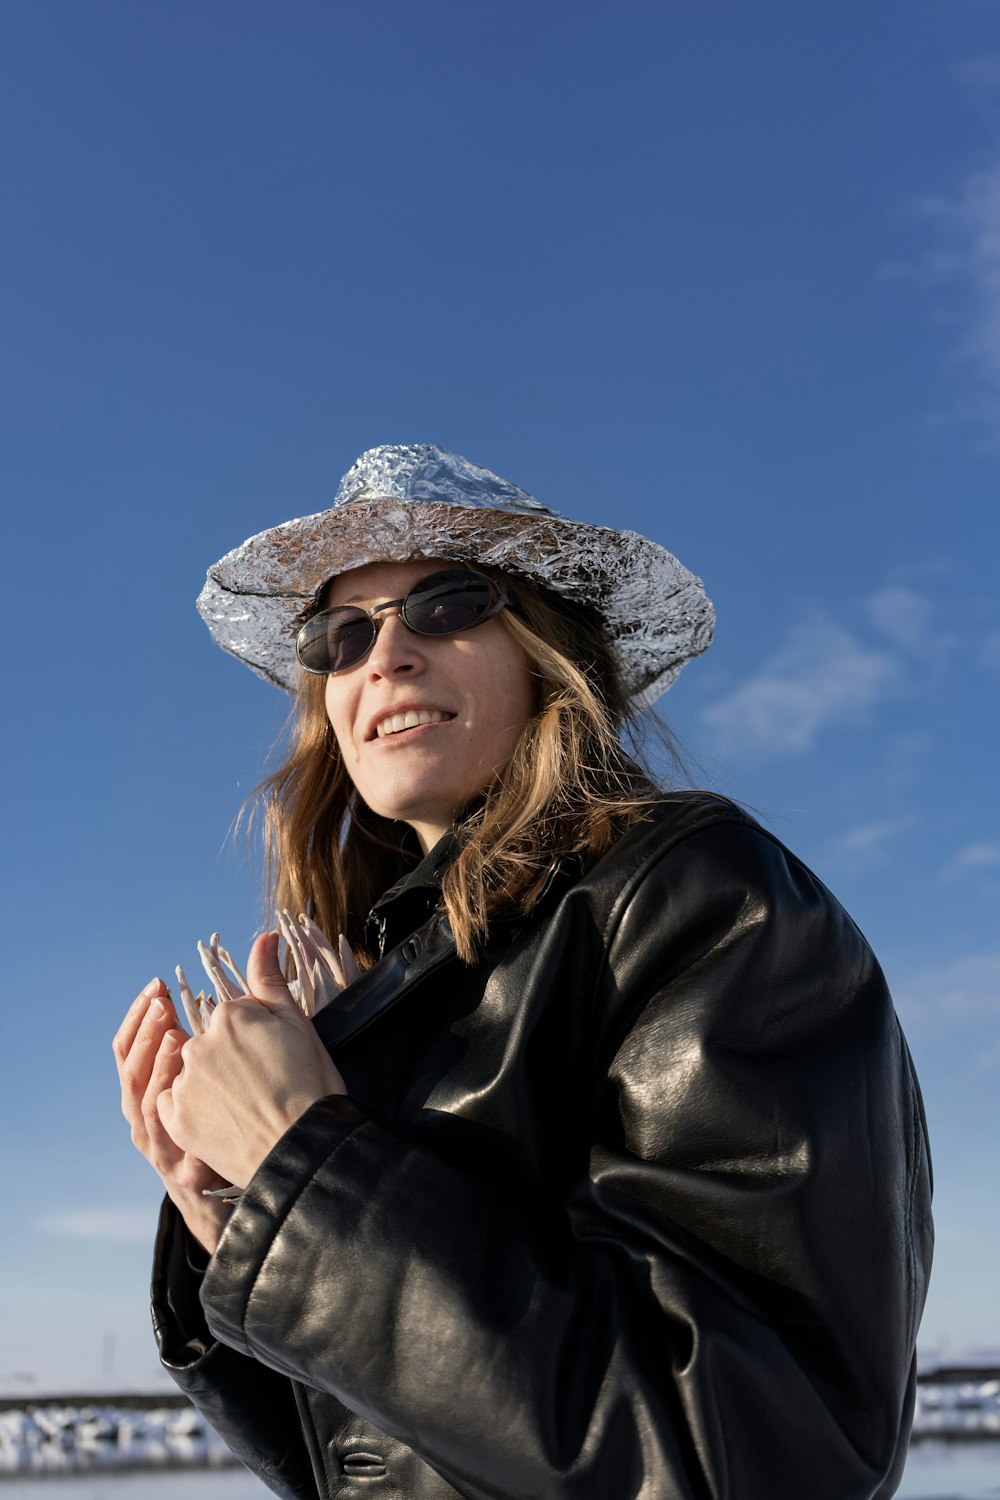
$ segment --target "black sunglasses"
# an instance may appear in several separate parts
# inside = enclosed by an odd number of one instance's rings
[[[404,598],[386,601],[370,611],[355,605],[334,606],[320,611],[306,621],[296,636],[296,652],[300,665],[309,673],[326,676],[347,670],[363,662],[373,648],[382,622],[376,616],[395,608],[410,631],[427,636],[445,636],[479,626],[512,602],[506,592],[482,574],[456,568],[436,572],[418,581]]]

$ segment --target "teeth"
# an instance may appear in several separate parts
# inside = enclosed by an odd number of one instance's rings
[[[389,716],[378,724],[376,731],[378,737],[385,737],[420,725],[443,722],[447,717],[443,712],[435,710],[414,710],[410,709],[403,714],[396,714]]]

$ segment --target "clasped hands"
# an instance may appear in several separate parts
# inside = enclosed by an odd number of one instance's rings
[[[132,1004],[115,1038],[114,1049],[121,1083],[123,1112],[131,1127],[133,1143],[152,1164],[195,1236],[212,1251],[227,1213],[220,1204],[200,1199],[204,1189],[229,1184],[244,1188],[281,1136],[317,1099],[347,1092],[341,1075],[324,1047],[311,1021],[302,1014],[288,990],[278,959],[278,934],[270,932],[256,939],[246,966],[250,995],[219,1004],[204,1035],[189,1037],[179,1025],[170,992],[161,980],[152,980]]]

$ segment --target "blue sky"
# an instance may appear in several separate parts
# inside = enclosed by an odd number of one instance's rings
[[[0,1388],[156,1377],[144,1306],[157,1183],[131,1149],[119,1111],[109,1043],[123,1009],[151,974],[168,974],[215,927],[238,953],[261,921],[255,863],[229,834],[234,813],[267,764],[287,707],[281,696],[213,648],[192,606],[208,564],[256,529],[324,506],[356,453],[377,442],[435,441],[492,468],[573,517],[647,532],[703,576],[720,612],[716,643],[660,704],[709,782],[745,801],[829,882],[874,944],[892,983],[924,1084],[935,1147],[940,1250],[922,1344],[947,1353],[1000,1344],[995,1146],[1000,1065],[1000,843],[996,788],[1000,607],[996,585],[1000,467],[1000,10],[994,0],[720,4],[398,0],[138,4],[135,0],[14,0],[0,9],[0,201],[3,207],[0,364],[7,663],[4,753],[7,944],[0,1167],[7,1225],[0,1248]]]

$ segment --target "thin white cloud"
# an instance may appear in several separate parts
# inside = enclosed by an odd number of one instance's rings
[[[964,877],[1000,868],[1000,844],[993,842],[983,841],[970,844],[959,850],[945,866],[938,877],[938,884],[949,885]]]
[[[821,608],[793,626],[771,656],[742,683],[702,710],[701,718],[719,753],[761,759],[808,753],[824,731],[835,726],[866,723],[879,703],[892,696],[918,690],[926,696],[928,684],[967,665],[1000,677],[1000,630],[983,628],[983,615],[995,615],[995,605],[947,592],[936,598],[894,578],[865,598],[843,601],[835,617]],[[898,763],[892,777],[905,782],[912,774],[915,760],[927,753],[931,741],[910,737],[897,738]]]
[[[975,1069],[979,1074],[1000,1071],[1000,1036],[993,1038],[992,1042],[981,1044],[977,1047],[974,1061]]]
[[[1000,950],[959,957],[935,970],[925,971],[893,985],[895,1002],[905,1028],[915,1036],[927,1037],[950,1031],[966,1023],[980,1024],[984,1021],[1000,1022]]]
[[[868,709],[895,688],[901,676],[899,664],[889,652],[867,646],[846,627],[820,614],[792,628],[785,642],[747,682],[702,712],[702,719],[725,753],[753,754],[770,757],[808,752],[821,732],[832,725],[863,722]]]
[[[981,642],[977,655],[978,664],[990,675],[1000,679],[1000,630],[993,630],[988,632]]]
[[[896,791],[907,789],[927,774],[928,763],[935,750],[935,736],[926,729],[892,734],[885,740],[883,752],[883,775],[885,788]]]
[[[155,1211],[147,1207],[110,1206],[65,1211],[43,1216],[35,1221],[35,1227],[43,1232],[65,1238],[137,1243],[148,1243],[155,1228]]]
[[[1000,160],[989,168],[968,177],[955,206],[955,221],[966,233],[967,256],[966,262],[978,306],[979,316],[968,331],[968,346],[972,355],[981,359],[993,381],[1000,381]]]
[[[852,869],[863,869],[880,864],[887,858],[892,844],[913,826],[914,819],[908,814],[894,818],[877,820],[858,825],[846,831],[834,841],[829,856],[831,861]]]
[[[955,74],[971,96],[981,93],[991,97],[1000,94],[1000,54],[986,54],[981,56],[967,59],[957,65]]]
[[[927,200],[922,207],[933,220],[941,240],[941,247],[925,258],[925,269],[933,280],[953,286],[961,302],[952,313],[960,330],[954,352],[972,370],[977,385],[956,402],[949,416],[981,422],[1000,434],[1000,147],[981,168],[968,174],[952,195]]]
[[[867,606],[872,621],[889,639],[902,648],[923,654],[929,648],[936,649],[943,639],[935,621],[935,607],[930,601],[912,589],[901,585],[890,585],[877,591],[869,600]]]

